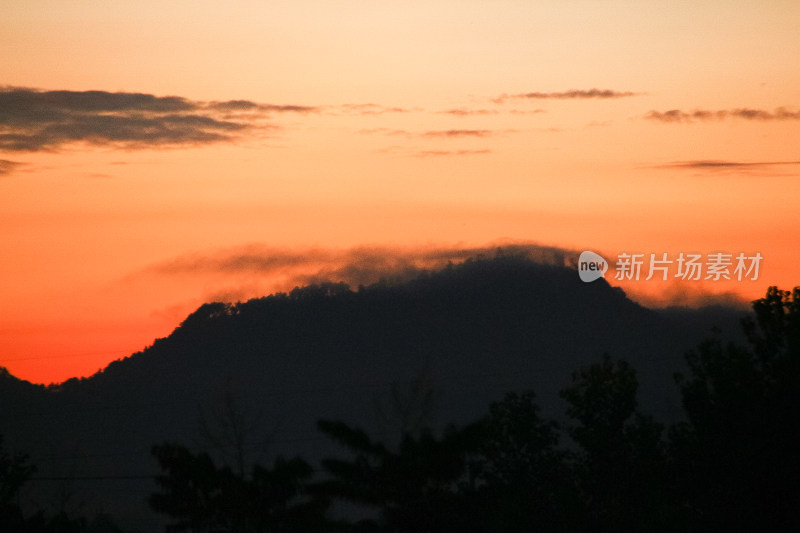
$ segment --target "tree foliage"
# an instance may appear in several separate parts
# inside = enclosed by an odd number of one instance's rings
[[[165,473],[156,478],[162,491],[151,495],[150,504],[153,509],[175,519],[167,530],[174,532],[229,532],[233,533],[299,531],[320,531],[328,504],[326,500],[314,497],[307,490],[306,481],[314,474],[311,466],[300,458],[288,460],[278,458],[271,469],[255,465],[248,479],[237,475],[228,467],[217,467],[207,453],[194,454],[184,447],[176,444],[167,443],[153,448],[153,452]]]
[[[19,491],[36,470],[34,466],[29,463],[28,457],[24,454],[11,454],[3,449],[3,438],[0,434],[0,523],[5,524],[9,527],[23,528],[24,522],[22,512],[18,504]]]
[[[166,473],[158,479],[163,491],[150,499],[154,509],[176,518],[171,531],[292,531],[337,530],[405,532],[473,531],[490,532],[542,531],[793,531],[800,523],[800,316],[800,288],[790,293],[773,287],[753,304],[754,316],[742,323],[747,345],[724,344],[714,337],[686,354],[686,372],[676,376],[686,419],[667,428],[639,409],[637,399],[639,382],[631,364],[606,356],[598,363],[577,370],[560,395],[566,402],[566,421],[561,424],[542,415],[533,392],[510,393],[490,406],[485,418],[463,427],[450,426],[440,434],[418,424],[407,424],[397,447],[374,439],[369,433],[340,421],[321,420],[317,427],[347,451],[347,456],[324,459],[321,480],[303,460],[277,461],[271,470],[256,467],[248,480],[218,466],[206,454],[193,454],[178,445],[164,445],[153,449]],[[326,512],[331,501],[347,501],[363,508],[362,518],[346,523],[332,521]]]
[[[674,457],[688,498],[687,507],[692,509],[692,520],[702,525],[702,529],[719,531],[760,529],[787,530],[800,524],[800,425],[796,422],[800,416],[800,287],[790,293],[771,286],[765,297],[753,302],[754,318],[746,319],[742,325],[750,346],[725,345],[717,339],[707,340],[686,356],[690,374],[677,376],[688,421],[673,428]]]
[[[323,420],[317,424],[320,430],[346,447],[355,457],[351,459],[328,459],[323,461],[323,465],[333,478],[321,485],[328,494],[378,510],[381,518],[376,522],[362,521],[361,526],[380,527],[385,531],[410,532],[469,530],[472,525],[464,514],[462,502],[469,492],[469,456],[477,450],[481,424],[477,423],[462,428],[449,427],[440,438],[435,437],[430,430],[422,430],[419,435],[405,434],[397,451],[392,451],[382,443],[373,442],[364,431],[352,428],[343,423]]]

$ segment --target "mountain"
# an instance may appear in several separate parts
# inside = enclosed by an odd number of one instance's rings
[[[484,415],[489,404],[510,391],[535,390],[545,413],[560,418],[564,409],[557,392],[569,383],[572,371],[599,360],[604,353],[629,361],[638,371],[642,409],[664,420],[679,416],[679,400],[672,374],[683,367],[683,353],[709,335],[711,324],[720,327],[723,336],[735,338],[742,313],[726,308],[661,312],[642,307],[602,280],[587,284],[580,281],[574,269],[538,264],[521,257],[472,260],[404,282],[386,281],[354,291],[343,284],[314,285],[237,304],[208,303],[189,315],[171,335],[85,379],[75,379],[47,388],[18,380],[6,372],[0,374],[0,429],[9,447],[27,451],[39,469],[27,497],[61,508],[84,504],[83,513],[110,512],[129,529],[154,532],[162,522],[147,509],[146,498],[155,488],[152,476],[159,472],[150,454],[151,445],[169,440],[212,451],[222,460],[270,461],[274,455],[301,455],[312,462],[340,451],[314,428],[318,418],[341,419],[391,441],[402,429],[425,423],[440,427],[448,423],[465,423]]]

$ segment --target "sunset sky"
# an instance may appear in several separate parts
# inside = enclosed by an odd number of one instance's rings
[[[609,0],[387,1],[74,1],[6,0],[0,22],[0,362],[20,378],[43,384],[88,375],[166,335],[203,301],[241,301],[329,276],[357,285],[379,272],[434,266],[504,245],[596,251],[613,262],[619,253],[761,253],[759,280],[627,282],[622,287],[645,303],[697,303],[698,295],[733,294],[746,300],[761,296],[769,284],[789,288],[800,283],[800,36],[800,4],[796,0],[620,1]]]

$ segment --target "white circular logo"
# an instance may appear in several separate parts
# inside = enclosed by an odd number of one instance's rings
[[[591,282],[603,277],[608,269],[608,263],[603,257],[596,253],[591,251],[584,251],[579,255],[578,268],[580,279],[584,282]]]

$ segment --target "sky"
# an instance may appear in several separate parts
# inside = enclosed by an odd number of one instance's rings
[[[610,262],[606,279],[645,305],[746,301],[762,296],[769,285],[800,286],[800,212],[795,204],[800,190],[800,5],[794,0],[622,1],[618,0],[298,1],[167,2],[6,0],[0,27],[0,364],[19,378],[45,384],[89,375],[169,334],[194,308],[207,301],[242,301],[323,279],[369,284],[383,274],[438,266],[505,247],[545,260],[574,263],[581,251],[592,250]],[[678,258],[698,254],[706,269],[697,281],[678,276]],[[643,254],[642,277],[615,277],[626,254]],[[670,261],[666,281],[644,280],[652,256]],[[713,254],[727,256],[729,280],[706,276]],[[755,271],[736,271],[738,254]]]

